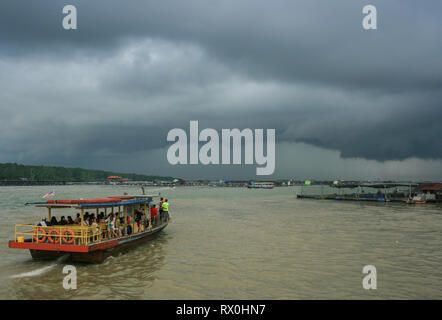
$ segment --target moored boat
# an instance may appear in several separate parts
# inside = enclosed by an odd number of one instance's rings
[[[26,203],[26,205],[47,208],[48,212],[48,220],[37,224],[19,224],[15,226],[14,240],[9,241],[9,247],[19,249],[29,249],[33,259],[40,260],[56,259],[67,254],[72,261],[100,263],[110,256],[114,256],[142,243],[152,239],[168,225],[169,218],[168,214],[153,221],[150,217],[150,210],[153,196],[120,196],[104,198],[67,200],[50,200],[43,202]],[[53,215],[53,211],[59,209],[64,212],[69,208],[79,211],[79,223],[50,225]],[[85,217],[96,216],[115,217],[113,221],[118,220],[117,227],[109,227],[108,218],[88,226],[85,222]],[[89,215],[89,211],[96,212]]]
[[[251,182],[246,186],[250,189],[273,189],[274,187],[274,183],[272,182]]]

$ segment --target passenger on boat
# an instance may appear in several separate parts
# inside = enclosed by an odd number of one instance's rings
[[[49,225],[46,223],[46,218],[43,217],[40,222],[38,222],[37,226],[41,226],[46,227]]]
[[[74,221],[75,224],[80,224],[81,222],[80,212],[79,214],[78,212]]]
[[[59,224],[60,225],[67,225],[68,223],[68,222],[65,217],[66,216],[62,216],[60,221]]]
[[[94,217],[92,215],[89,219],[89,224],[90,226],[94,226],[96,227],[96,231],[97,233],[99,231],[99,227]]]
[[[162,208],[163,200],[165,198],[160,198],[159,207],[158,206],[159,210],[159,220],[162,221],[163,217],[163,206]]]
[[[145,213],[143,208],[141,211],[142,211],[141,222],[141,231],[147,230],[146,229],[149,225],[149,219]],[[150,218],[150,215],[149,216]]]
[[[158,209],[157,209],[155,204],[154,203],[151,209],[151,221],[152,227],[156,226],[158,222]]]
[[[108,233],[108,237],[110,238],[115,236],[116,238],[117,234],[115,231],[115,219],[113,213],[111,213],[109,217],[106,221],[107,223]]]
[[[143,220],[144,230],[148,229],[150,224],[151,217],[149,209],[148,208],[147,214],[143,208],[142,212],[143,210]]]
[[[132,221],[130,216],[127,216],[126,223],[126,229],[125,233],[128,235],[132,234],[133,230],[132,228],[131,221]]]
[[[149,224],[149,223],[148,219],[149,220],[148,216],[151,217],[149,216],[151,215],[146,215],[144,208],[142,209],[141,210],[142,214],[141,219],[142,231],[143,231],[147,228]]]
[[[50,222],[52,226],[54,226],[58,225],[58,222],[55,216],[52,217]]]
[[[168,211],[169,205],[167,198],[166,200],[165,198],[162,204],[163,214],[163,221],[168,221],[169,217]]]
[[[121,236],[120,223],[119,212],[117,212],[115,216],[115,223],[114,221],[115,226],[115,230],[116,234],[120,237]]]
[[[67,220],[68,224],[74,224],[74,221],[73,221],[71,216],[68,216]]]
[[[124,221],[124,217],[120,217],[119,220],[119,225],[120,235],[123,236],[124,236],[126,232],[125,233]]]
[[[141,231],[142,217],[143,214],[141,210],[138,208],[135,213],[135,221],[137,224],[137,232],[140,232]]]

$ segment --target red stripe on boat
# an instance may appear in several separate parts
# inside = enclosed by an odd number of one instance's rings
[[[88,246],[82,245],[66,245],[62,244],[42,243],[19,242],[11,241],[9,241],[9,247],[12,248],[25,249],[44,250],[51,251],[74,252],[88,252],[89,250]]]

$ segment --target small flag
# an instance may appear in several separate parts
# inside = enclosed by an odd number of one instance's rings
[[[55,191],[53,190],[49,192],[42,197],[44,199],[46,199],[47,198],[55,195]]]

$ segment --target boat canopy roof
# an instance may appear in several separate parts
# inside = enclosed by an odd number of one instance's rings
[[[102,208],[118,206],[125,206],[152,202],[153,197],[158,197],[158,195],[141,195],[129,196],[126,195],[122,196],[115,196],[103,198],[85,199],[63,200],[48,200],[44,202],[29,202],[24,205],[31,205],[36,207],[57,208],[74,208],[78,209],[85,208]]]

